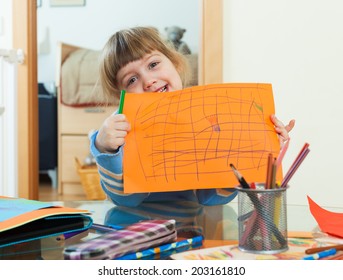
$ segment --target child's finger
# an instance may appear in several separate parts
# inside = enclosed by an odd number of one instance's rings
[[[285,126],[285,128],[287,131],[288,132],[289,132],[294,128],[295,124],[295,120],[291,120],[288,125]]]

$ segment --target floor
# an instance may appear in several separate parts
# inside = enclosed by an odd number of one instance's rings
[[[83,195],[62,195],[58,194],[57,188],[53,188],[51,180],[48,175],[44,174],[40,174],[39,181],[40,184],[39,189],[39,200],[42,201],[69,201],[82,200],[86,200],[86,195],[82,196]]]

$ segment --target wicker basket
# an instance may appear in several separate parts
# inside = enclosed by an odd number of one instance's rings
[[[98,173],[98,170],[96,166],[92,166],[82,165],[77,157],[76,159],[75,157],[76,168],[81,180],[81,183],[88,199],[91,200],[103,200],[107,197],[101,187],[100,181],[100,177]]]

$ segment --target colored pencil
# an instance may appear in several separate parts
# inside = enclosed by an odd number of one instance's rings
[[[286,187],[288,183],[295,173],[299,167],[310,151],[308,147],[309,147],[309,143],[305,143],[302,149],[299,153],[289,169],[281,183],[281,187]]]
[[[272,163],[271,178],[270,189],[272,189],[276,187],[276,181],[277,165],[277,161],[276,163],[277,159],[275,158],[274,158]]]
[[[286,141],[281,149],[276,161],[277,169],[280,166],[286,152],[289,146],[290,139],[287,140],[289,141]]]
[[[235,167],[233,164],[230,164],[230,166],[232,169],[241,186],[246,189],[250,189],[250,187],[246,180],[244,178]]]
[[[310,248],[305,251],[306,254],[312,254],[316,253],[330,249],[334,248],[335,249],[338,251],[341,250],[343,251],[343,244],[339,245],[325,246],[322,247]]]
[[[265,184],[265,189],[270,189],[271,187],[272,175],[273,157],[272,153],[269,153],[268,155],[267,164],[267,168]]]
[[[86,229],[82,229],[84,230],[78,230],[70,232],[65,233],[60,235],[56,237],[56,240],[59,241],[66,240],[76,236],[80,235],[88,230]],[[83,234],[82,237],[84,236]]]

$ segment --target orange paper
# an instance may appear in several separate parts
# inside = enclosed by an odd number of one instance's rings
[[[235,187],[238,183],[230,167],[231,162],[239,170],[248,182],[265,182],[268,153],[272,152],[276,157],[280,149],[279,141],[269,116],[274,113],[274,103],[271,84],[245,84],[220,84],[190,87],[179,91],[163,93],[126,93],[123,112],[131,124],[131,130],[127,136],[124,148],[124,192],[129,193],[173,191],[196,189]],[[282,180],[282,173],[280,168],[276,180]]]
[[[308,198],[309,206],[311,213],[317,222],[319,227],[321,231],[331,235],[343,238],[343,213],[337,213],[326,210],[322,208],[318,205],[309,197],[306,198]]]

